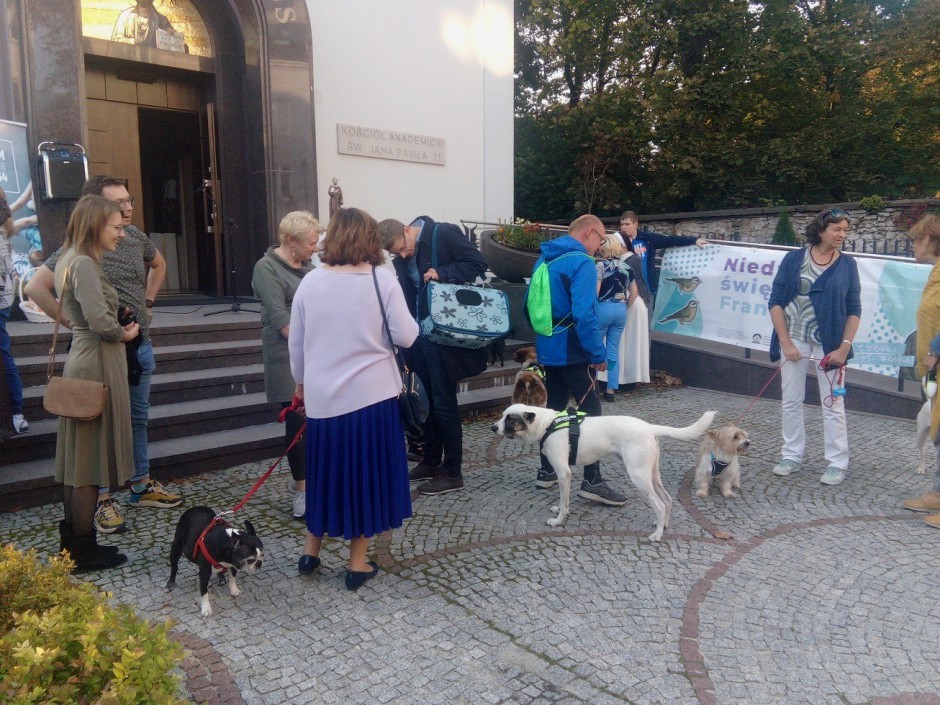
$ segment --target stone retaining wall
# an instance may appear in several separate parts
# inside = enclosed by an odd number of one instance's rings
[[[856,251],[873,251],[910,256],[906,221],[915,222],[924,211],[940,206],[940,199],[887,201],[883,209],[874,212],[865,210],[857,203],[791,206],[778,208],[765,208],[648,215],[640,215],[641,226],[659,233],[756,243],[771,243],[781,210],[789,211],[797,237],[801,239],[806,226],[818,212],[826,208],[840,208],[849,213],[852,225],[847,247]],[[605,223],[614,230],[619,224],[619,218],[605,218]]]

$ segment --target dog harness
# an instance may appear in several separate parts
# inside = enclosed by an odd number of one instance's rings
[[[711,469],[710,473],[712,478],[718,478],[727,468],[730,465],[731,461],[724,462],[716,459],[713,453],[711,455]]]
[[[544,367],[541,363],[535,362],[530,362],[522,367],[522,371],[530,372],[536,375],[544,382],[545,378],[545,371]]]
[[[580,425],[587,416],[586,412],[576,410],[574,406],[569,406],[566,411],[558,412],[550,424],[546,429],[539,441],[540,453],[547,437],[557,430],[564,429],[568,429],[569,449],[568,465],[576,465],[576,460],[580,434]]]
[[[216,526],[223,526],[230,529],[230,525],[219,516],[216,516],[200,535],[195,543],[193,555],[193,560],[197,561],[200,554],[209,562],[212,567],[220,571],[220,573],[225,573],[227,568],[214,559],[209,552],[205,544],[205,538],[209,531]]]

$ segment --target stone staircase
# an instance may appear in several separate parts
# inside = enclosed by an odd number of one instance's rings
[[[189,316],[158,312],[151,329],[157,366],[152,380],[149,431],[152,476],[164,481],[278,456],[283,449],[284,426],[276,422],[277,408],[265,400],[258,314],[232,313],[206,319],[203,308]],[[12,438],[0,450],[0,511],[54,501],[60,497],[61,489],[53,480],[57,421],[41,408],[52,326],[13,322],[9,324],[14,353],[24,386],[24,410],[31,431]],[[518,364],[511,360],[511,350],[526,343],[509,341],[505,367],[491,366],[479,376],[461,382],[457,393],[462,414],[466,419],[507,406]],[[64,339],[60,331],[58,371],[64,361],[69,335],[66,330]]]

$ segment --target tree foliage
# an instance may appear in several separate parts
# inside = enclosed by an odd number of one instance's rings
[[[829,202],[853,200],[874,192],[890,198],[932,196],[940,186],[940,5],[931,0],[516,0],[516,213],[532,219],[565,218],[587,211],[609,216],[627,208],[648,212],[753,206],[766,202]]]

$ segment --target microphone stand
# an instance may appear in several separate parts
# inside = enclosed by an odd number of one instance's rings
[[[232,300],[229,308],[217,311],[208,312],[202,315],[205,317],[227,313],[236,313],[240,312],[253,313],[260,313],[260,311],[252,309],[242,308],[241,304],[238,299],[235,283],[236,273],[234,264],[231,264],[230,279],[230,287],[232,294]],[[216,205],[210,189],[205,185],[197,190],[203,190],[208,201],[212,212],[217,213]],[[235,221],[231,218],[226,218],[226,224],[233,229],[237,230],[239,227]],[[226,247],[226,259],[232,259],[231,247]]]

